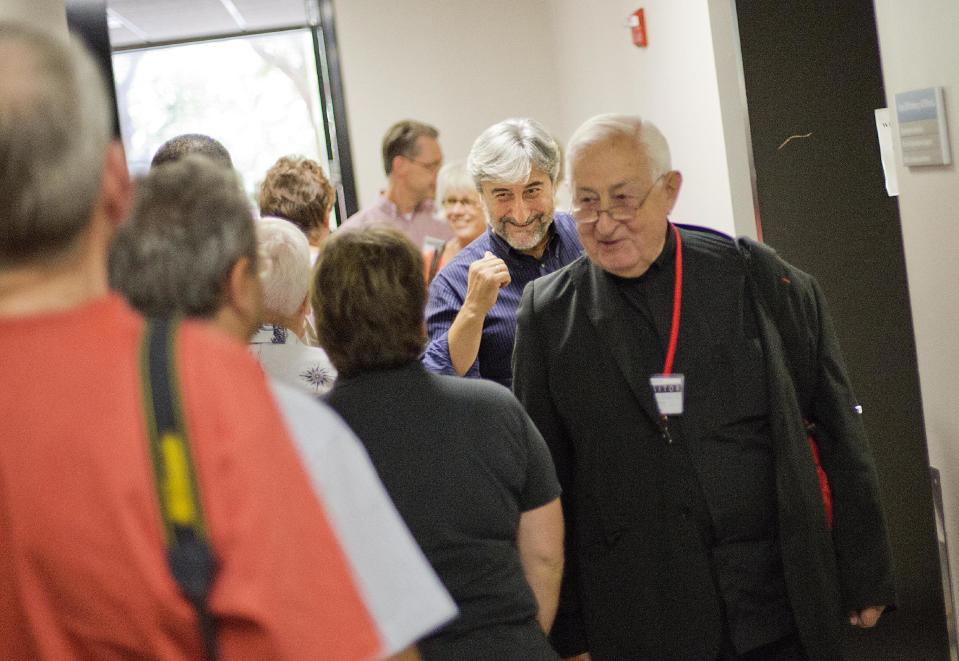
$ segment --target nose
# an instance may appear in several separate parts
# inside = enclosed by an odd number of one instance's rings
[[[609,209],[601,209],[597,212],[598,216],[594,226],[596,231],[603,235],[611,235],[621,223],[613,219]]]
[[[526,203],[522,198],[518,198],[512,206],[511,212],[518,223],[522,223],[526,221],[528,216],[528,207]]]

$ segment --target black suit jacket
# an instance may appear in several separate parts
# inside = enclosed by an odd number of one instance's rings
[[[638,368],[630,331],[636,315],[608,277],[584,257],[562,270],[527,285],[519,310],[514,361],[514,390],[549,444],[561,483],[567,522],[567,554],[560,609],[551,639],[562,656],[589,650],[594,659],[714,660],[722,640],[721,613],[708,557],[693,522],[668,499],[668,457],[648,379]],[[877,495],[875,473],[837,343],[820,290],[812,278],[777,259],[783,304],[776,319],[756,301],[740,301],[756,308],[766,361],[782,555],[790,602],[803,643],[811,659],[837,659],[845,610],[894,602],[887,537]],[[817,421],[822,460],[835,494],[835,533],[827,529],[816,471],[806,441],[804,415]],[[689,369],[714,369],[705,333],[685,332],[688,324],[708,324],[709,320],[685,319],[678,349]],[[684,240],[684,262],[712,268],[746,270],[734,243],[726,239],[727,249],[700,254]],[[730,295],[726,292],[684,291],[684,310],[700,296]],[[781,335],[776,323],[785,319],[789,328]]]

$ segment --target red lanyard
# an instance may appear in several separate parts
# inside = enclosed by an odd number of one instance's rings
[[[674,362],[677,347],[680,325],[680,318],[682,294],[682,278],[683,270],[682,263],[681,238],[677,226],[672,225],[675,237],[675,273],[673,310],[672,317],[669,343],[664,367],[662,373],[667,376],[671,374]]]

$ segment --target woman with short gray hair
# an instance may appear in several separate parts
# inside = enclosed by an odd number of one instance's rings
[[[292,223],[281,218],[265,217],[255,223],[260,264],[259,275],[263,290],[263,324],[251,340],[250,349],[271,376],[298,386],[313,394],[323,394],[331,388],[337,372],[323,349],[306,345],[304,341],[306,330],[306,319],[309,312],[309,291],[311,272],[310,248],[306,235]]]
[[[428,284],[442,267],[450,261],[466,246],[482,234],[486,227],[486,220],[480,196],[467,169],[465,162],[461,161],[445,165],[439,172],[437,179],[437,206],[453,232],[453,238],[445,242],[441,246],[424,251],[425,280]]]

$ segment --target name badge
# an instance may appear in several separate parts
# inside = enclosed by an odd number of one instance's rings
[[[655,374],[650,377],[650,384],[652,388],[657,406],[661,415],[682,415],[684,400],[684,375],[680,374],[665,375],[661,374]]]

